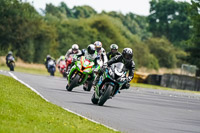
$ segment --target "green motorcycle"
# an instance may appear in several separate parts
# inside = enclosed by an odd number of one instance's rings
[[[76,61],[73,67],[72,67],[68,76],[68,86],[67,84],[66,88],[68,91],[72,91],[72,89],[83,84],[84,84],[83,89],[86,91],[90,91],[92,87],[93,78],[95,77],[91,76],[91,75],[93,71],[93,69],[98,69],[101,67],[99,66],[95,66],[94,62],[91,61],[85,58],[85,56],[81,56],[81,57],[80,61]]]
[[[98,104],[99,106],[103,106],[106,101],[110,98],[111,98],[118,93],[119,93],[119,91],[122,87],[127,81],[125,80],[126,78],[126,72],[124,68],[124,64],[122,63],[116,63],[112,65],[111,66],[111,67],[105,69],[104,73],[100,76],[99,80],[95,88],[95,91],[91,99],[92,103],[94,104]]]

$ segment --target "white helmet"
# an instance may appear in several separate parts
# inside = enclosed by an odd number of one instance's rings
[[[13,54],[12,51],[9,51],[8,54],[12,55]]]
[[[95,48],[97,51],[98,53],[100,51],[102,47],[102,43],[99,41],[97,41],[94,43],[95,47]]]
[[[72,46],[72,50],[73,54],[77,54],[79,49],[79,46],[77,44],[73,44]]]
[[[118,48],[117,44],[111,44],[110,49],[111,47],[111,51],[113,49],[114,50],[118,50]]]
[[[73,44],[72,46],[72,50],[79,50],[79,48],[78,44]]]

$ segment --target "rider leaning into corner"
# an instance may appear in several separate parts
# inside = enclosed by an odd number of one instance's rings
[[[97,60],[99,60],[99,57],[95,49],[95,48],[94,44],[89,44],[91,45],[88,45],[87,49],[82,49],[80,53],[81,54],[77,54],[77,58],[82,57],[80,56],[85,56],[86,59],[92,62],[94,62],[95,66],[97,66],[98,65]],[[91,73],[89,78],[91,78],[91,80],[94,80],[94,74],[92,71],[92,75]],[[99,71],[98,69],[97,71]]]
[[[95,48],[97,52],[98,55],[103,62],[103,64],[107,63],[108,59],[107,58],[105,49],[102,47],[102,43],[100,41],[96,41],[95,43],[94,41]]]
[[[110,47],[111,51],[107,53],[107,56],[108,60],[109,60],[117,55],[122,55],[120,54],[122,53],[118,52],[118,48],[117,44],[111,44]]]
[[[6,57],[6,63],[9,68],[8,60],[10,56],[13,56],[13,55],[12,51],[9,51]],[[13,57],[13,58],[14,58],[15,57]]]
[[[75,54],[78,55],[76,54],[81,54],[81,50],[80,52],[78,44],[73,44],[71,49],[68,50],[65,56],[66,61],[67,60],[71,54]]]
[[[91,45],[88,45],[87,50],[86,49],[82,49],[80,54],[77,54],[77,57],[86,56],[84,57],[90,61],[94,62],[96,66],[97,64],[98,66],[97,61],[99,58],[99,57],[96,51],[95,50],[95,46],[93,44],[89,44]]]
[[[81,49],[81,54],[77,55],[77,57],[86,56],[84,57],[90,61],[94,62],[95,66],[100,65],[98,63],[99,57],[95,49],[95,45],[91,44],[89,46],[88,44],[87,50],[83,49],[82,51]],[[92,77],[92,80],[94,80],[93,76],[94,78],[94,74],[93,72],[90,76]],[[100,71],[98,70],[97,70],[95,71]]]
[[[130,82],[134,77],[135,64],[133,60],[132,61],[133,53],[133,52],[131,48],[124,48],[122,54],[123,55],[118,55],[112,58],[105,64],[104,65],[102,69],[100,69],[98,76],[97,76],[95,81],[94,82],[94,86],[98,83],[99,79],[99,78],[103,73],[103,72],[107,66],[111,66],[112,64],[120,62],[124,64],[125,66],[125,70],[128,71],[129,71],[129,73],[128,77],[124,78],[121,78],[121,81],[125,81],[125,79],[127,83],[123,85],[121,89],[129,89],[130,85]]]

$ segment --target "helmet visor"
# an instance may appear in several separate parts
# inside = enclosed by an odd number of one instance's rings
[[[72,52],[75,53],[73,54],[78,53],[78,49],[72,49]]]
[[[115,54],[116,52],[117,54],[117,49],[111,49],[111,52]]]
[[[130,54],[125,54],[124,57],[126,60],[131,60],[132,59],[132,55]]]
[[[88,52],[90,54],[94,54],[95,52],[95,50],[93,50],[89,49]]]
[[[102,48],[96,47],[97,52],[99,52],[101,49]]]

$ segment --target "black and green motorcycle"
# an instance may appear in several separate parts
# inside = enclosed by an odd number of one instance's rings
[[[126,83],[126,72],[124,68],[124,64],[122,63],[114,63],[116,64],[112,64],[111,67],[105,69],[105,70],[102,75],[101,75],[97,84],[95,88],[94,87],[95,91],[91,99],[92,103],[94,104],[98,104],[99,106],[103,106],[106,101],[116,95],[124,84]]]

